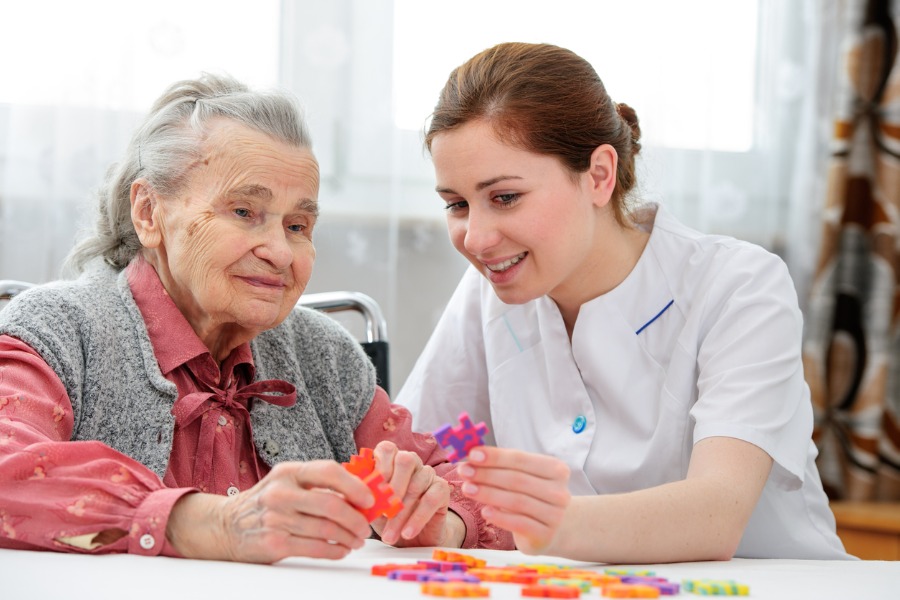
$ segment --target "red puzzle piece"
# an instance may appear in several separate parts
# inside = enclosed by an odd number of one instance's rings
[[[361,513],[371,522],[383,515],[390,518],[396,515],[403,507],[401,500],[395,497],[392,489],[389,484],[385,483],[382,475],[375,468],[375,463],[372,448],[360,448],[360,454],[351,456],[350,461],[341,464],[346,470],[360,478],[371,490],[375,498],[375,504],[370,508],[366,509],[358,508]]]
[[[527,585],[522,588],[521,595],[528,597],[570,598],[577,598],[581,596],[581,591],[578,587],[570,586],[543,585]]]
[[[357,508],[366,518],[370,523],[382,515],[388,518],[395,516],[403,507],[401,500],[395,496],[393,491],[389,484],[385,483],[382,475],[378,471],[374,471],[362,480],[371,490],[375,498],[375,502],[373,506],[367,509]]]

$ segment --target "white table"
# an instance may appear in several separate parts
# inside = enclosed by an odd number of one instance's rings
[[[83,599],[164,600],[187,598],[194,600],[301,600],[307,598],[338,600],[357,598],[368,600],[432,598],[421,594],[419,584],[392,580],[370,575],[370,566],[382,563],[402,563],[431,558],[432,548],[396,549],[370,539],[364,548],[339,561],[289,559],[272,566],[123,555],[86,556],[43,552],[0,550],[0,599],[7,600],[52,599],[77,600]],[[679,582],[686,578],[732,579],[750,586],[750,597],[756,599],[900,599],[900,562],[871,561],[735,560],[725,562],[707,562],[641,566],[656,571],[657,575]],[[550,557],[527,556],[521,553],[485,550],[462,550],[495,566],[520,563],[586,564]],[[520,584],[486,583],[494,599],[521,598]],[[595,588],[581,598],[601,598]],[[589,567],[600,571],[606,566],[593,564]],[[681,593],[681,599],[702,597]]]

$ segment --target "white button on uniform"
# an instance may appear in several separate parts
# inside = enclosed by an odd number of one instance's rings
[[[234,486],[230,486],[227,490],[227,495],[230,496],[234,496],[238,494],[239,493],[239,489],[238,488]]]
[[[145,534],[140,538],[139,543],[143,549],[148,550],[152,549],[155,545],[155,538],[149,534]]]
[[[220,415],[218,419],[218,425],[223,427],[227,424],[227,420],[225,416],[224,415]]]

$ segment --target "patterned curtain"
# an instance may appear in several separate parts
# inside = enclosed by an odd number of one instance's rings
[[[900,500],[900,286],[900,78],[898,54],[898,5],[890,0],[864,0],[841,2],[846,35],[842,42],[835,102],[838,114],[834,117],[824,205],[824,223],[808,309],[804,361],[816,416],[814,436],[820,451],[819,467],[828,495],[834,499],[859,500]]]

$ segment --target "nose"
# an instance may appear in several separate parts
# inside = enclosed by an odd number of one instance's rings
[[[499,243],[502,236],[498,228],[494,216],[488,211],[472,210],[471,206],[465,224],[464,246],[467,252],[476,256],[480,255]]]
[[[292,247],[287,237],[287,234],[280,223],[276,226],[263,228],[261,237],[254,250],[254,254],[259,258],[267,262],[277,269],[282,270],[287,268],[292,264],[294,256]]]

